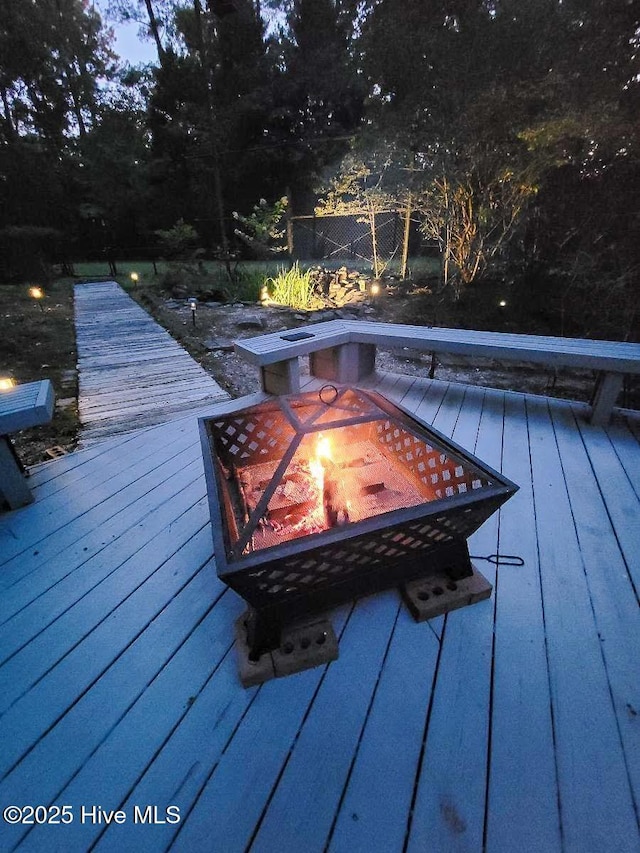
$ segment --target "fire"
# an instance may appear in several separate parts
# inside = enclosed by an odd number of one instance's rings
[[[340,481],[339,466],[336,462],[332,446],[329,438],[319,434],[315,450],[315,456],[309,460],[309,468],[315,492],[317,496],[315,506],[311,514],[314,522],[319,525],[321,529],[328,529],[348,522],[350,515],[350,503],[345,501]]]
[[[309,461],[309,468],[314,483],[317,496],[316,505],[312,514],[314,520],[322,526],[324,526],[324,499],[325,477],[325,467],[322,460],[331,461],[332,457],[331,452],[331,444],[329,438],[319,434],[314,456]]]

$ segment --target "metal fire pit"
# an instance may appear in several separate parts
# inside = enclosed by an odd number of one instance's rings
[[[466,540],[518,487],[430,427],[424,426],[377,393],[349,387],[325,386],[321,391],[274,398],[239,411],[200,420],[200,425],[218,576],[248,602],[247,639],[251,660],[280,646],[284,626],[348,600],[423,577],[446,575],[453,582],[473,575]]]

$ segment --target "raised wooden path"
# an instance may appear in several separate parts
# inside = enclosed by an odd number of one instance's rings
[[[78,355],[79,386],[80,446],[85,448],[95,441],[120,433],[125,433],[182,416],[228,396],[209,374],[114,281],[76,285],[75,290],[75,319]]]
[[[234,658],[232,625],[245,606],[216,576],[196,418],[188,417],[116,438],[40,466],[32,475],[36,503],[0,517],[0,805],[71,805],[72,821],[66,825],[0,825],[0,851],[177,851],[188,853],[313,853],[323,851],[525,853],[638,853],[640,785],[640,417],[617,414],[607,429],[588,424],[586,406],[399,375],[376,375],[369,383],[521,485],[517,494],[470,539],[472,555],[517,554],[526,561],[522,568],[477,564],[496,586],[491,599],[424,624],[414,624],[394,591],[357,601],[332,614],[340,642],[340,659],[331,665],[245,690],[239,685]],[[169,805],[180,808],[179,823],[135,824],[135,810],[157,805],[160,821]],[[81,807],[125,812],[124,824],[109,823]]]

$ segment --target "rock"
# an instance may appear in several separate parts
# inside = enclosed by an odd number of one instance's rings
[[[336,312],[332,310],[326,310],[324,311],[316,311],[310,312],[308,317],[308,321],[313,323],[318,322],[322,322],[327,321],[332,319],[336,316]]]
[[[183,306],[183,303],[175,299],[169,299],[164,302],[165,307],[169,309],[177,309]]]
[[[65,370],[61,372],[60,379],[60,383],[62,388],[66,388],[73,387],[76,382],[76,370]]]
[[[218,289],[207,289],[200,292],[199,297],[201,301],[206,303],[213,302],[217,304],[225,302],[225,297],[223,292]]]
[[[246,330],[252,330],[254,329],[261,330],[266,328],[266,322],[264,318],[254,317],[249,316],[242,319],[237,320],[235,324],[239,329]]]
[[[224,352],[233,351],[234,347],[232,341],[210,338],[204,341],[205,348],[210,351],[219,351]]]
[[[76,404],[76,400],[75,396],[70,398],[64,398],[58,399],[55,403],[55,408],[58,410],[63,410],[71,407]]]

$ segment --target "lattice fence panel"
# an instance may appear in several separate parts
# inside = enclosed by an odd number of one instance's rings
[[[370,221],[365,210],[362,214],[350,215],[292,217],[293,229],[294,253],[297,258],[320,260],[329,262],[336,261],[349,262],[356,266],[363,264],[372,265],[374,261],[374,246]],[[385,263],[395,258],[399,259],[402,251],[404,225],[401,213],[394,211],[376,213],[375,222],[376,251],[379,260]]]

